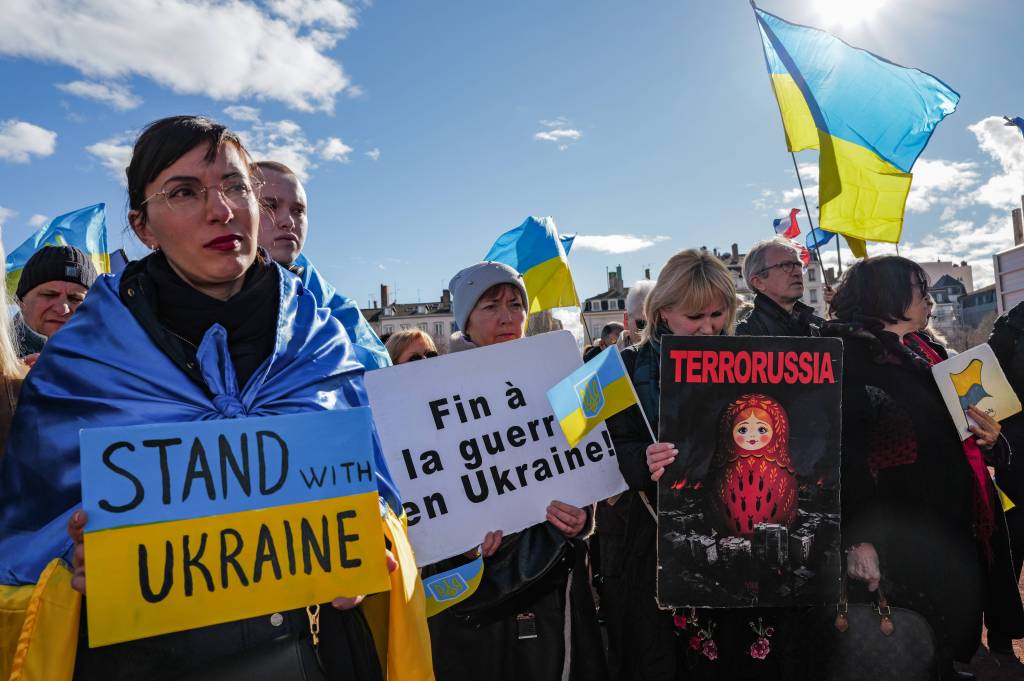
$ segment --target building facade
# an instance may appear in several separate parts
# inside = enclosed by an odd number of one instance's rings
[[[440,301],[409,303],[397,303],[389,300],[389,288],[385,285],[381,285],[380,306],[362,309],[363,315],[377,334],[384,338],[396,332],[413,328],[418,328],[431,336],[440,353],[448,353],[451,334],[456,330],[449,289],[443,290]]]

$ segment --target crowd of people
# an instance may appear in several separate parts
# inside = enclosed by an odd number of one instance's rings
[[[984,622],[991,650],[1011,655],[1012,639],[1024,638],[1024,612],[1017,586],[1024,549],[1024,475],[1012,453],[1024,450],[1024,414],[1000,423],[972,406],[972,437],[961,442],[929,370],[949,353],[929,331],[929,279],[921,266],[898,256],[869,257],[852,265],[830,295],[828,320],[802,303],[804,265],[786,240],[768,240],[750,248],[742,274],[755,299],[741,320],[734,278],[718,258],[702,250],[682,250],[667,259],[656,280],[630,289],[626,324],[609,324],[585,358],[617,344],[640,403],[607,421],[628,491],[584,509],[555,500],[545,510],[546,521],[516,533],[487,532],[477,550],[422,569],[425,577],[483,557],[484,571],[477,593],[416,629],[423,605],[401,612],[400,591],[378,598],[343,592],[317,610],[301,609],[92,649],[83,618],[73,671],[76,679],[382,679],[414,657],[430,659],[437,679],[624,680],[816,678],[825,661],[803,645],[807,616],[799,609],[699,609],[685,614],[659,609],[656,591],[657,483],[679,452],[672,442],[652,442],[644,413],[657,433],[662,339],[666,336],[794,336],[843,338],[842,546],[852,593],[866,600],[884,583],[890,602],[923,613],[936,635],[940,679],[959,678],[979,645]],[[73,569],[72,587],[89,598],[77,434],[83,428],[284,414],[365,406],[364,372],[438,356],[432,337],[413,328],[380,341],[353,301],[335,290],[304,255],[309,197],[297,175],[280,162],[254,162],[237,134],[204,117],[180,116],[154,121],[138,136],[127,172],[129,226],[150,253],[115,276],[98,276],[89,256],[70,246],[45,247],[28,260],[16,290],[17,316],[0,315],[0,570],[9,583],[32,584],[49,560],[64,557]],[[504,264],[480,261],[456,273],[450,284],[457,331],[449,349],[459,353],[524,337],[529,299],[522,275]],[[1024,308],[1016,308],[997,321],[991,343],[1014,389],[1024,396]],[[380,450],[375,452],[383,517],[401,517],[401,500]],[[399,523],[383,547],[390,571],[408,574],[408,541]],[[775,630],[772,655],[750,655],[754,618]],[[692,631],[713,625],[717,655],[693,655]],[[988,470],[1021,506],[1004,514]]]

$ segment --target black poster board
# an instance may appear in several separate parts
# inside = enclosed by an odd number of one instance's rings
[[[662,340],[659,441],[675,443],[679,453],[658,484],[658,601],[665,607],[739,607],[820,605],[838,601],[840,566],[840,474],[842,342],[838,339],[773,337],[668,337]]]

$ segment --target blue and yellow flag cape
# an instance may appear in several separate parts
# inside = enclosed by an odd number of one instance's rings
[[[956,109],[960,95],[934,77],[916,69],[901,67],[868,52],[850,46],[825,31],[789,23],[754,6],[766,61],[783,121],[789,151],[820,149],[820,227],[855,240],[899,242],[906,200],[912,182],[911,169],[938,123]]]
[[[6,273],[8,291],[13,295],[20,280],[22,270],[31,256],[42,247],[50,245],[68,245],[77,247],[90,257],[98,272],[110,272],[110,257],[107,239],[107,229],[105,217],[105,204],[99,203],[56,217],[11,252],[6,259]]]
[[[100,277],[70,322],[53,338],[24,383],[5,455],[0,462],[0,585],[34,585],[47,565],[55,558],[71,559],[72,544],[66,533],[68,517],[81,506],[79,451],[80,428],[274,415],[368,405],[362,379],[363,371],[339,322],[304,291],[300,281],[280,272],[280,307],[275,349],[244,386],[238,387],[229,354],[225,329],[216,324],[208,330],[196,353],[206,387],[193,383],[153,342],[118,297],[120,275]],[[403,525],[401,499],[376,440],[375,455],[384,526],[400,566],[392,575],[392,592],[386,595],[386,617],[379,619],[374,635],[380,651],[389,648],[403,658],[392,679],[432,678],[429,636],[426,626],[423,590]],[[381,661],[391,669],[392,660]]]
[[[560,307],[579,306],[579,301],[569,267],[563,242],[560,238],[553,217],[538,218],[530,216],[519,226],[501,235],[486,255],[483,260],[500,262],[510,266],[522,274],[529,299],[529,314]]]
[[[366,370],[388,367],[392,365],[389,353],[361,312],[355,301],[341,294],[328,282],[324,279],[304,254],[300,254],[294,264],[301,269],[299,277],[306,289],[310,291],[320,306],[329,309],[334,317],[338,320],[347,332],[357,359]]]
[[[570,446],[576,446],[595,426],[621,411],[639,402],[617,348],[611,346],[574,371],[547,392],[548,399]]]

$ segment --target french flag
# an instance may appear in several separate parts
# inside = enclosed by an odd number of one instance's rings
[[[790,210],[789,218],[778,218],[773,221],[773,226],[776,233],[788,239],[793,239],[801,233],[797,221],[797,215],[801,210],[797,208]]]

